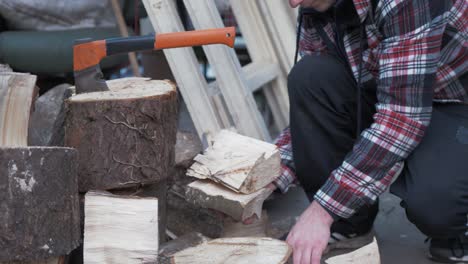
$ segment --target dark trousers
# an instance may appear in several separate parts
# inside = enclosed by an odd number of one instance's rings
[[[357,112],[357,86],[346,64],[331,55],[306,56],[297,63],[289,74],[288,83],[290,102],[290,120],[293,154],[298,179],[310,199],[325,182],[332,171],[340,166],[346,156],[351,150],[356,140]],[[431,237],[447,237],[458,236],[466,231],[468,208],[468,105],[447,105],[445,106],[435,106],[432,121],[422,142],[406,161],[404,171],[392,187],[392,192],[401,197],[409,219],[424,233]],[[341,226],[347,226],[359,234],[370,229],[378,211],[378,203],[363,208],[349,219],[342,219],[337,222]],[[376,83],[370,81],[364,84],[361,97],[362,113],[362,127],[367,128],[373,123],[372,116],[375,112],[376,94]]]

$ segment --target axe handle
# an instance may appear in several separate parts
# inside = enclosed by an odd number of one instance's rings
[[[187,47],[214,44],[222,44],[233,47],[235,38],[235,27],[192,31],[160,34],[145,36],[139,36],[123,38],[114,38],[83,43],[74,46],[74,71],[80,71],[96,65],[106,56],[135,51],[150,50],[155,50],[171,48]]]

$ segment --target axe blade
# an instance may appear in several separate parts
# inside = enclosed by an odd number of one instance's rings
[[[99,64],[95,65],[83,70],[74,72],[75,81],[76,93],[77,94],[92,92],[109,91],[108,87],[101,71]]]

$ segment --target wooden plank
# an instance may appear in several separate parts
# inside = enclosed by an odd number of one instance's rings
[[[373,242],[361,248],[346,254],[341,255],[330,258],[326,260],[326,264],[379,264],[381,263],[378,245],[376,239],[374,238]]]
[[[219,45],[203,46],[206,55],[211,65],[213,66],[219,87],[223,95],[232,118],[237,129],[241,134],[268,141],[271,139],[264,121],[262,118],[251,92],[247,85],[246,80],[242,73],[240,64],[233,49]],[[196,29],[218,28],[224,26],[215,4],[213,0],[197,1],[184,0],[185,6]]]
[[[278,55],[281,66],[284,72],[289,72],[293,66],[294,54],[296,46],[296,22],[291,15],[291,7],[289,6],[287,1],[281,0],[270,0],[266,1],[262,0],[254,0],[258,5],[262,14],[260,17],[263,18],[269,30],[270,37]]]
[[[261,218],[262,207],[265,200],[273,191],[267,187],[251,194],[240,194],[232,191],[224,187],[209,181],[199,180],[191,183],[187,186],[186,199],[195,204],[207,208],[213,209],[226,214],[238,221],[243,221],[252,216],[255,215],[259,218]]]
[[[224,109],[215,109],[212,104],[207,92],[207,82],[200,72],[199,65],[194,52],[192,48],[180,48],[178,49],[168,49],[163,51],[167,59],[182,95],[188,108],[200,138],[203,140],[210,137],[224,127],[222,123],[218,118],[215,111],[224,111]],[[167,0],[143,0],[143,2],[151,22],[157,33],[179,32],[184,30],[182,23],[179,17],[175,1]]]
[[[223,130],[215,136],[212,146],[206,149],[202,155],[200,154],[195,157],[195,163],[187,170],[187,175],[201,179],[209,179],[225,186],[236,192],[247,194],[253,193],[263,188],[277,178],[280,173],[280,157],[278,148],[273,144],[267,143],[253,138],[247,137],[227,130]]]
[[[90,191],[85,195],[85,217],[84,240],[84,263],[91,264],[96,263],[113,263],[117,264],[132,263],[156,263],[158,255],[158,200],[155,198],[144,198],[129,196],[118,196],[103,192]]]
[[[259,62],[253,62],[246,65],[242,67],[242,73],[246,79],[247,85],[252,92],[256,92],[264,86],[273,81],[277,78],[280,73],[280,69],[277,63],[265,62],[264,60]],[[216,96],[221,94],[218,83],[215,81],[209,83],[209,96]]]
[[[2,72],[0,75],[0,146],[27,146],[28,130],[31,108],[35,94],[36,75],[8,72]]]
[[[290,247],[285,242],[269,238],[256,238],[249,237],[245,238],[222,238],[209,241],[195,247],[192,247],[177,253],[172,258],[172,263],[177,264],[233,264],[244,263],[267,264],[281,264],[286,263],[291,255],[292,251]]]
[[[279,65],[279,55],[275,49],[269,32],[268,31],[268,26],[262,18],[262,14],[258,6],[255,1],[230,0],[230,2],[243,36],[247,44],[247,48],[251,58],[255,63],[264,62],[268,62]],[[263,90],[267,99],[269,106],[272,111],[278,129],[281,130],[288,124],[289,116],[289,105],[286,79],[288,73],[281,68],[277,78]]]

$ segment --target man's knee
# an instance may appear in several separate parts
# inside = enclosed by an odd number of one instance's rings
[[[311,97],[322,96],[326,93],[330,92],[330,88],[337,89],[344,87],[349,87],[350,81],[347,76],[348,74],[344,65],[336,59],[328,55],[309,55],[303,57],[299,62],[294,65],[288,76],[288,89],[291,100],[302,100]],[[340,82],[344,84],[340,85],[339,86]]]
[[[450,198],[449,195],[443,196],[436,196],[430,193],[420,192],[422,193],[414,194],[407,199],[404,203],[408,218],[421,232],[430,237],[449,237],[459,235],[461,230],[457,230],[464,224],[459,222],[460,218],[453,209],[456,205],[456,201]]]

